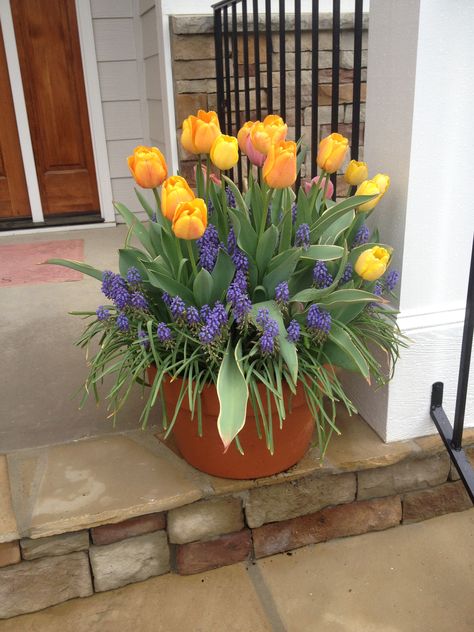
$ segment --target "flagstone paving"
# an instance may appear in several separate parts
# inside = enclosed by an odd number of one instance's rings
[[[290,554],[277,555],[251,564],[240,564],[188,577],[169,575],[154,578],[116,590],[70,601],[37,613],[0,621],[0,632],[163,632],[447,632],[473,632],[474,604],[472,599],[474,547],[474,509],[444,516],[420,523],[306,547]]]

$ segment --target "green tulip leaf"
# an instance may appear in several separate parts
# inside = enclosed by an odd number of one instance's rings
[[[336,260],[341,258],[344,253],[344,249],[342,246],[332,245],[311,245],[308,249],[304,250],[301,256],[302,259],[308,259],[324,261]]]
[[[259,240],[256,255],[256,263],[261,277],[263,276],[272,257],[278,242],[279,234],[277,227],[271,224],[268,229],[263,234]]]
[[[145,227],[140,221],[137,216],[132,213],[126,206],[119,202],[113,202],[116,209],[123,218],[133,233],[146,249],[151,256],[154,257],[158,254],[154,248],[148,232]]]
[[[56,258],[46,260],[44,264],[58,265],[72,269],[102,281],[103,276],[103,272],[85,263],[76,261]]]
[[[231,258],[224,250],[220,249],[215,266],[214,267],[211,274],[213,281],[213,287],[210,301],[213,303],[220,300],[224,300],[226,293],[235,273],[235,267]]]
[[[196,305],[200,307],[206,304],[209,304],[213,289],[213,279],[210,273],[205,269],[201,269],[196,276],[194,280],[193,287],[193,292],[195,300]]]
[[[243,371],[241,357],[241,338],[234,349],[230,339],[217,376],[217,391],[220,407],[217,423],[218,431],[226,452],[232,442],[245,425],[247,411],[248,393],[248,386]]]
[[[348,369],[360,373],[367,381],[370,385],[370,372],[369,367],[365,359],[350,337],[346,330],[341,327],[340,325],[333,321],[328,338],[330,342],[334,343],[347,357],[346,363],[353,368]],[[324,350],[327,354],[327,349],[331,347],[326,343]],[[349,368],[347,365],[342,368]]]

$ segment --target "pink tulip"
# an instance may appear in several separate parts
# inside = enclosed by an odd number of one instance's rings
[[[315,176],[311,181],[307,181],[303,182],[303,187],[304,191],[308,196],[313,186],[320,186],[324,189],[325,183],[324,179],[321,185],[319,183],[321,176]],[[332,198],[334,191],[334,187],[333,182],[329,181],[327,188],[325,197],[329,199]]]
[[[251,163],[258,167],[262,167],[266,159],[266,155],[256,150],[252,143],[250,139],[250,135],[249,135],[246,142],[246,146],[245,153],[249,159]]]

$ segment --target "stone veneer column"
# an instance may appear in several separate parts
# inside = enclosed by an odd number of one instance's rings
[[[474,4],[468,0],[378,0],[371,4],[369,37],[368,86],[365,155],[371,173],[386,172],[392,177],[392,188],[371,218],[380,227],[383,240],[395,246],[394,265],[401,273],[399,325],[413,341],[410,349],[403,351],[394,379],[387,388],[375,392],[359,380],[347,379],[347,386],[362,415],[386,441],[390,441],[434,433],[435,429],[429,415],[431,384],[439,379],[445,383],[445,409],[453,419],[474,216],[472,198],[472,148],[474,144],[474,128],[472,124],[472,97],[474,91],[472,26],[474,22]],[[471,387],[465,421],[474,420],[474,388]]]

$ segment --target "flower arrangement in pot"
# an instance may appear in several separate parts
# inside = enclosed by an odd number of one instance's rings
[[[78,343],[87,347],[95,338],[100,344],[92,358],[85,389],[95,393],[106,374],[115,379],[108,396],[114,416],[120,409],[136,382],[142,385],[145,396],[140,422],[144,428],[156,403],[160,405],[166,437],[172,432],[180,452],[192,465],[208,473],[233,478],[253,478],[285,470],[304,456],[314,434],[322,454],[337,427],[336,402],[341,401],[351,413],[355,410],[340,381],[337,366],[384,385],[389,378],[403,341],[388,300],[397,282],[397,272],[390,271],[391,247],[381,244],[377,231],[370,232],[364,221],[388,191],[389,177],[380,173],[369,181],[366,163],[350,162],[345,174],[349,194],[335,203],[330,176],[341,168],[348,151],[348,139],[334,133],[320,142],[318,155],[319,175],[296,191],[292,189],[305,154],[300,144],[287,139],[287,126],[279,116],[269,114],[263,122],[246,122],[236,137],[222,135],[216,113],[200,111],[184,121],[181,143],[188,152],[196,155],[196,194],[181,175],[168,177],[165,159],[156,147],[137,147],[127,162],[138,186],[154,191],[153,206],[138,189],[136,194],[149,219],[144,224],[121,203],[114,204],[141,247],[130,246],[129,237],[118,255],[119,273],[98,270],[82,263],[60,260],[49,261],[75,268],[100,280],[107,303],[82,316],[91,319]],[[239,148],[248,167],[246,190],[241,191],[227,174],[239,161]],[[389,360],[389,374],[379,361],[381,349]]]

